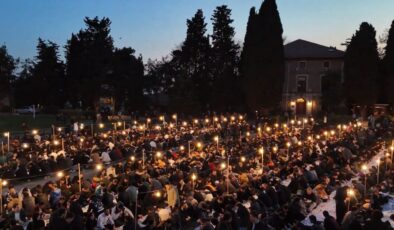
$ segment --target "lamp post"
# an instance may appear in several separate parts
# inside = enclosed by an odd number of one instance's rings
[[[214,140],[216,143],[217,151],[219,151],[219,136],[215,136],[214,139]]]
[[[380,159],[379,159],[376,161],[377,165],[377,184],[379,184],[379,180],[380,168]]]
[[[0,217],[2,217],[3,213],[3,186],[6,186],[7,185],[7,181],[2,179],[0,179]]]
[[[291,146],[291,143],[289,142],[286,143],[287,149],[287,158],[289,161],[289,150]]]
[[[173,114],[172,117],[175,121],[175,127],[177,127],[177,114]]]
[[[354,197],[355,193],[353,189],[351,189],[351,188],[347,190],[347,195],[349,200],[348,201],[348,210],[349,212],[350,208],[351,197]]]
[[[393,143],[390,147],[391,155],[391,163],[390,167],[392,170],[393,164],[393,158],[394,146]]]
[[[262,146],[259,150],[259,152],[261,155],[261,161],[262,159],[261,163],[262,175],[264,171],[264,149]]]
[[[10,150],[10,132],[6,132],[5,131],[4,136],[7,137],[7,151],[9,154]]]
[[[197,179],[197,175],[193,173],[191,176],[192,184],[192,188],[194,191],[195,185],[195,180]]]
[[[366,197],[367,185],[367,165],[363,164],[361,168],[364,173],[364,197]]]

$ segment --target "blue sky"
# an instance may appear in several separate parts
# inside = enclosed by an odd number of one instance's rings
[[[253,6],[260,7],[262,0],[120,0],[0,0],[0,44],[5,44],[13,57],[32,58],[36,55],[35,48],[38,37],[51,40],[63,46],[72,33],[84,27],[83,17],[105,16],[110,18],[112,22],[112,34],[116,47],[131,46],[145,58],[159,58],[166,55],[184,40],[186,29],[186,19],[192,17],[198,8],[203,9],[208,25],[213,11],[216,6],[224,4],[228,5],[232,10],[237,41],[242,42],[244,37],[249,10]],[[340,44],[352,35],[362,21],[368,21],[375,27],[379,35],[391,25],[391,21],[394,20],[394,0],[277,0],[278,6],[284,29],[284,36],[290,41],[300,38],[326,45],[331,45],[343,49]],[[211,25],[207,31],[211,34]],[[65,51],[61,49],[61,56]]]

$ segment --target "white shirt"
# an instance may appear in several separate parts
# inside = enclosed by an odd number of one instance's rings
[[[103,213],[101,213],[98,217],[97,224],[97,228],[100,229],[105,229],[105,226],[108,224],[114,225],[114,220],[113,220],[111,215],[106,215],[104,211]]]

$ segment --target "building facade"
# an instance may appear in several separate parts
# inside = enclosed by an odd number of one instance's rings
[[[310,116],[320,111],[321,109],[322,81],[324,77],[329,77],[329,74],[338,74],[343,75],[344,52],[332,47],[328,47],[314,43],[299,39],[285,45],[284,49],[285,55],[285,77],[282,101],[282,109],[289,112],[294,115],[301,116]]]

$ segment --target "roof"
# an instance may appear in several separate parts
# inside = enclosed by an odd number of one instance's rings
[[[329,47],[318,44],[300,39],[299,39],[285,45],[284,48],[285,58],[288,59],[301,59],[299,58],[308,59],[306,58],[315,59],[332,59],[343,58],[345,53],[344,51],[339,50],[334,47]]]

